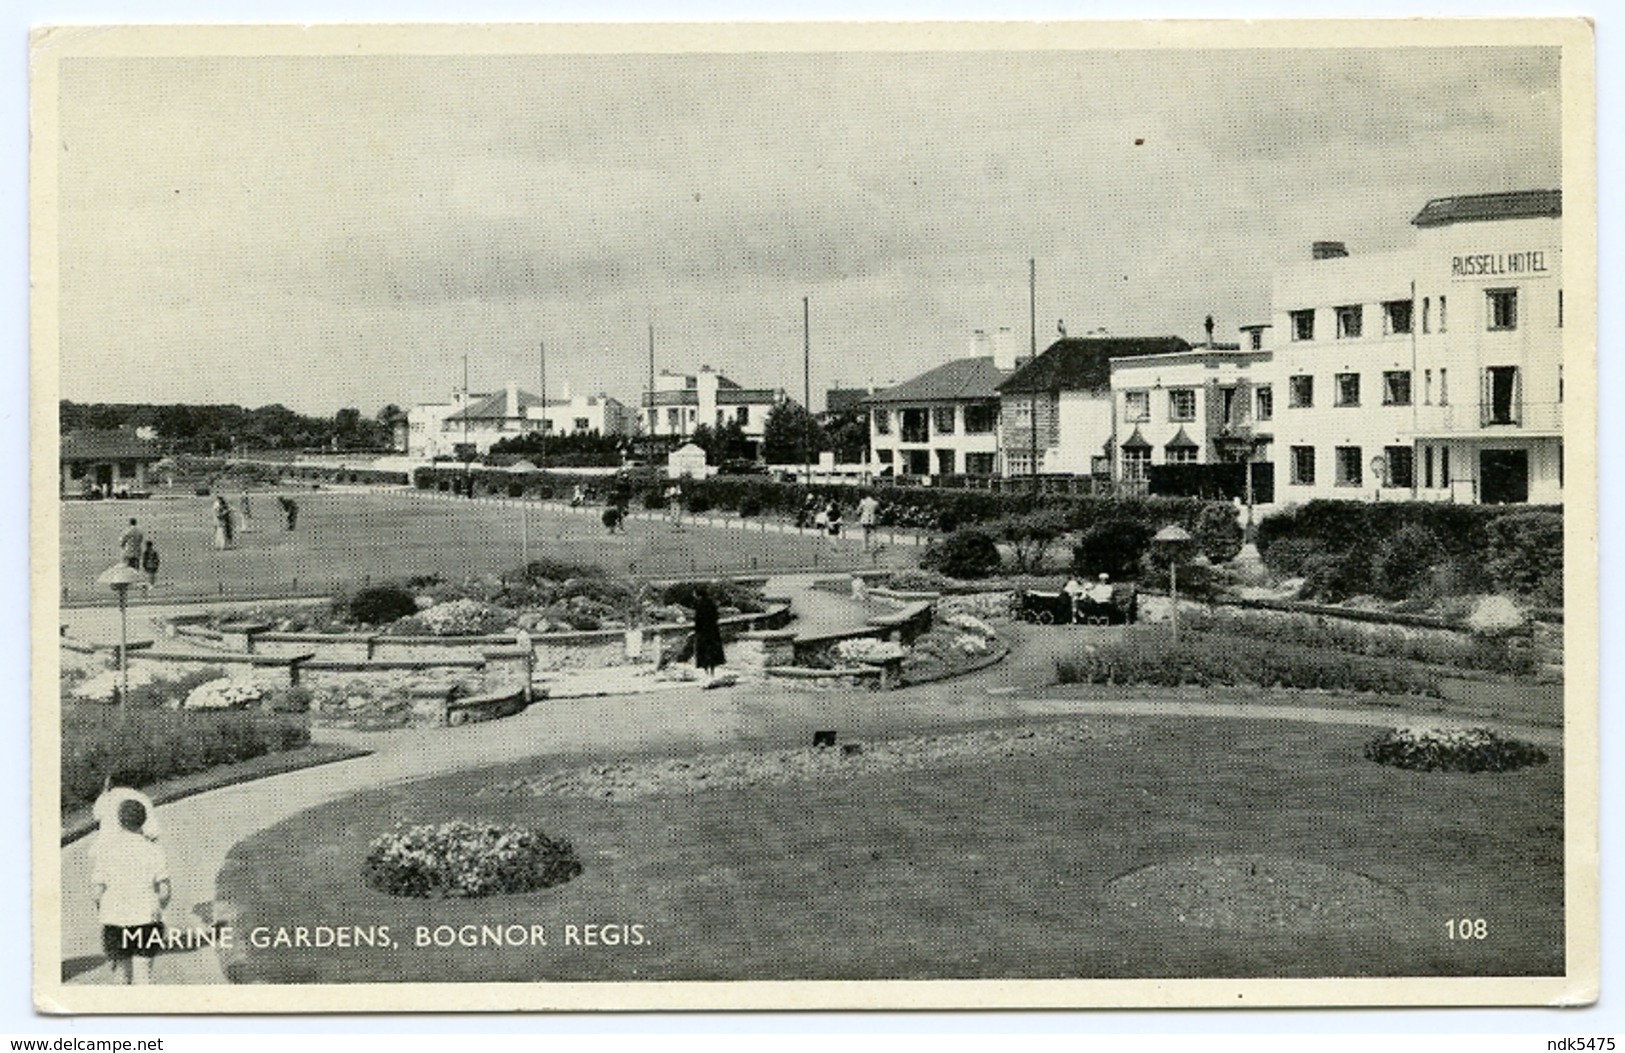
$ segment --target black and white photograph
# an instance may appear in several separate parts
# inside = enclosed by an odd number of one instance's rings
[[[1597,210],[1592,26],[1558,18],[1525,21],[391,26],[39,27],[30,42],[33,1004],[43,1014],[366,1011],[1590,1005],[1598,997]]]

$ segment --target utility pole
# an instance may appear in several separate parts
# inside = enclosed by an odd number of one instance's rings
[[[536,453],[536,467],[544,471],[548,470],[548,341],[542,340],[541,345],[541,401],[541,452]]]
[[[812,482],[811,467],[811,450],[812,422],[810,392],[810,318],[809,297],[803,296],[804,361],[804,398],[803,455],[806,484],[810,487]]]
[[[1033,477],[1034,491],[1038,489],[1038,407],[1037,372],[1034,368],[1033,377],[1033,386],[1030,396],[1030,473]],[[1035,365],[1037,357],[1036,324],[1036,258],[1029,258],[1030,353],[1029,365]]]
[[[655,447],[654,440],[656,431],[658,414],[655,403],[655,330],[651,321],[648,328],[648,393],[649,417],[649,445],[645,460],[650,461]]]
[[[470,411],[468,354],[464,353],[463,358],[462,406],[463,426],[463,448],[459,454],[464,466],[463,488],[465,498],[473,498],[472,489],[471,470],[472,452],[469,442]]]

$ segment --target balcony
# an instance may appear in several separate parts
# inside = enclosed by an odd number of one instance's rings
[[[1416,429],[1418,438],[1479,437],[1514,434],[1537,436],[1561,436],[1563,429],[1563,404],[1554,402],[1502,401],[1491,400],[1461,404],[1416,406]]]

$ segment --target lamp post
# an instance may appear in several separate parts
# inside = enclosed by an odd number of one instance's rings
[[[1192,534],[1177,525],[1171,524],[1158,531],[1152,538],[1153,543],[1158,544],[1167,553],[1169,563],[1172,639],[1177,642],[1179,634],[1179,613],[1177,587],[1177,563],[1184,546],[1193,540]]]
[[[120,705],[125,705],[128,696],[127,655],[128,642],[127,619],[127,594],[131,586],[145,580],[143,574],[138,570],[121,563],[107,569],[97,577],[98,583],[109,586],[116,595],[120,614],[120,641],[118,653],[118,664],[120,677],[119,698]]]

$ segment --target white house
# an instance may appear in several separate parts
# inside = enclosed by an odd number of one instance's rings
[[[465,442],[482,454],[503,439],[538,433],[553,435],[596,432],[602,435],[629,435],[636,424],[635,417],[624,404],[606,394],[590,395],[571,395],[566,384],[563,398],[549,398],[545,404],[539,396],[519,388],[516,382],[509,381],[501,392],[465,395],[454,391],[452,403],[416,405],[408,413],[408,454],[423,458],[454,455],[458,447]]]
[[[1269,370],[1276,393],[1274,453],[1278,502],[1314,498],[1407,498],[1487,503],[1561,502],[1563,481],[1561,192],[1541,190],[1451,197],[1430,201],[1412,220],[1416,235],[1410,249],[1378,255],[1350,256],[1340,242],[1317,242],[1309,260],[1278,273],[1273,294],[1276,338]]]
[[[1109,476],[1126,435],[1119,435],[1112,391],[1112,364],[1119,359],[1189,352],[1191,345],[1179,337],[1102,337],[1062,338],[997,386],[1001,402],[1001,442],[1005,475],[1056,474]]]
[[[687,439],[702,423],[714,429],[736,421],[750,441],[756,445],[762,441],[767,414],[785,398],[783,389],[746,388],[704,365],[697,374],[679,374],[663,371],[655,377],[653,390],[643,393],[643,423],[646,435],[673,440]]]
[[[974,356],[952,360],[890,388],[877,391],[863,399],[870,419],[870,470],[873,474],[924,477],[959,475],[991,476],[1000,473],[1000,408],[998,385],[1014,373],[1018,363],[1013,335],[1008,328],[991,334],[978,330],[971,339]]]

